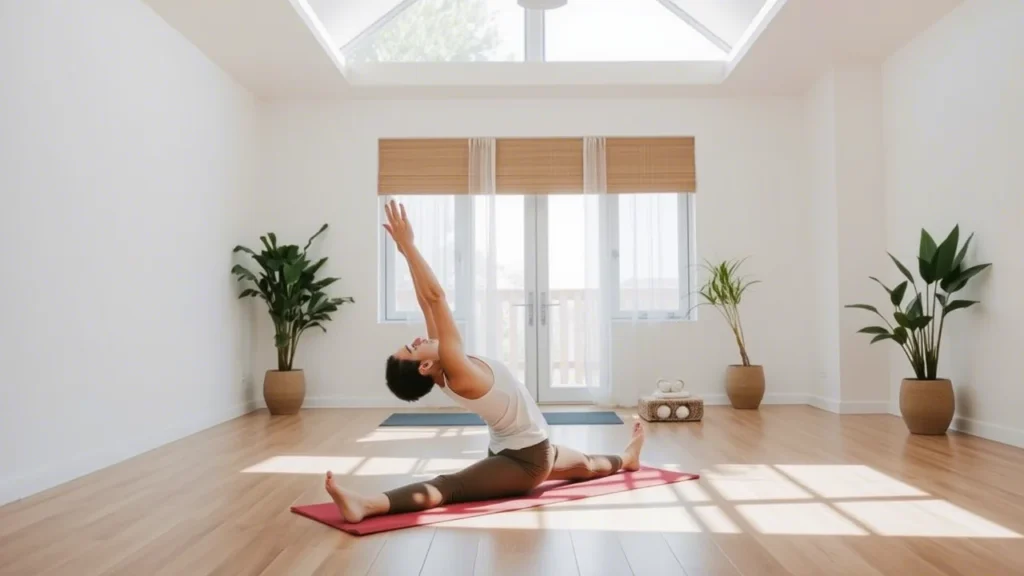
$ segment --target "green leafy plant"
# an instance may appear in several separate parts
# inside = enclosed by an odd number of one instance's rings
[[[312,328],[319,328],[326,333],[323,323],[331,320],[330,314],[337,311],[343,303],[355,303],[352,297],[330,298],[323,290],[339,279],[330,277],[316,279],[317,273],[327,261],[326,256],[312,263],[307,257],[307,251],[313,240],[327,229],[328,225],[324,224],[308,241],[304,248],[300,249],[297,245],[278,245],[276,236],[273,232],[259,238],[265,248],[259,253],[243,246],[236,246],[232,252],[247,252],[260,267],[259,273],[255,274],[239,263],[231,269],[239,281],[249,286],[240,293],[239,298],[253,297],[262,299],[266,304],[275,329],[275,344],[278,355],[278,371],[291,371],[298,342],[304,332]]]
[[[986,263],[967,267],[964,262],[973,234],[959,247],[959,226],[955,226],[943,242],[937,245],[929,233],[922,228],[918,257],[918,271],[923,284],[923,293],[918,287],[910,270],[891,254],[889,256],[906,280],[891,289],[874,277],[870,277],[887,291],[894,310],[892,323],[873,306],[865,304],[852,304],[845,307],[867,310],[882,318],[886,326],[868,326],[858,331],[873,336],[871,343],[890,339],[901,346],[918,380],[936,380],[945,317],[953,311],[968,308],[978,302],[972,300],[954,299],[954,295],[965,287],[970,279],[991,265]],[[913,289],[914,297],[904,306],[909,287]]]
[[[757,280],[749,280],[738,274],[739,269],[745,259],[724,261],[713,265],[706,261],[701,267],[709,274],[698,292],[705,301],[697,306],[710,305],[720,312],[730,326],[738,346],[743,366],[751,366],[745,343],[745,338],[739,312],[739,307],[743,295],[750,286],[761,282]]]

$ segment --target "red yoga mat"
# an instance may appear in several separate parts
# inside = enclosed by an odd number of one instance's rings
[[[302,506],[293,506],[290,511],[354,535],[363,535],[503,512],[519,510],[568,501],[697,479],[698,475],[647,467],[643,467],[635,472],[625,472],[599,479],[573,483],[562,481],[551,481],[543,483],[531,493],[523,497],[456,504],[418,512],[373,517],[356,524],[345,523],[333,502]]]

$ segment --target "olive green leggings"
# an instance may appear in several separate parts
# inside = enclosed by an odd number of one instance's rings
[[[390,502],[390,514],[419,511],[448,504],[496,499],[524,495],[546,480],[582,481],[611,475],[622,468],[623,462],[620,456],[587,455],[565,447],[552,445],[546,440],[538,444],[518,450],[503,450],[497,454],[489,453],[488,457],[456,473],[439,476],[431,480],[408,485],[385,492]]]

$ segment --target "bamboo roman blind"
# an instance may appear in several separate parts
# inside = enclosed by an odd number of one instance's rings
[[[670,138],[606,138],[606,166],[608,193],[617,193],[696,192],[694,137]]]
[[[379,144],[378,173],[378,195],[439,194],[469,194],[469,141],[465,139],[380,139]]]
[[[500,194],[536,194],[579,193],[583,192],[583,141],[579,138],[549,138],[545,139],[498,139],[496,143],[496,192]]]
[[[469,139],[381,139],[379,143],[378,195],[435,194],[469,194]],[[695,158],[695,143],[692,137],[606,138],[606,160],[608,193],[696,192]],[[583,138],[501,138],[496,140],[495,178],[496,192],[500,194],[558,194],[583,192]]]

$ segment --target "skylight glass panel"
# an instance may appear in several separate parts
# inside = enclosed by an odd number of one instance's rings
[[[671,0],[679,9],[683,10],[707,29],[730,45],[735,46],[765,4],[767,0]]]
[[[566,6],[545,12],[545,60],[567,62],[607,61],[611,62],[676,61],[706,61],[727,59],[727,54],[688,24],[655,0],[569,0]]]
[[[492,62],[523,61],[525,54],[525,12],[513,0],[419,0],[345,49],[346,60],[353,63],[378,62]]]

